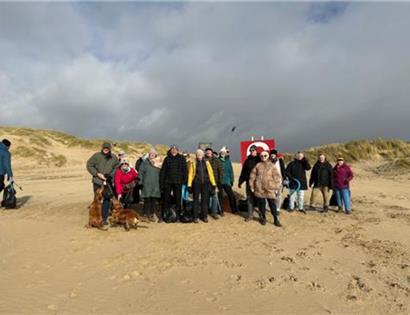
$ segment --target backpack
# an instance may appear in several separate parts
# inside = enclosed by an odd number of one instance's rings
[[[4,189],[3,199],[1,203],[1,206],[5,207],[7,209],[16,209],[17,206],[16,191],[11,183]]]

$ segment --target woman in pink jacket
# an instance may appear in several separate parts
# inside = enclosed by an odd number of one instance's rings
[[[342,210],[344,205],[346,214],[351,214],[352,209],[351,204],[350,182],[353,178],[353,173],[350,167],[346,165],[343,158],[341,157],[337,158],[337,163],[333,170],[333,188],[336,195],[337,202],[338,206],[338,210]]]
[[[138,174],[136,170],[130,166],[128,159],[122,158],[120,161],[120,166],[116,171],[114,176],[114,180],[116,192],[118,199],[123,203],[124,208],[128,208],[133,202],[132,193],[138,179]]]

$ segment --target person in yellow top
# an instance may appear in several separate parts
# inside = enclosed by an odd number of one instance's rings
[[[193,207],[194,223],[199,223],[199,216],[206,224],[208,221],[208,217],[210,196],[216,194],[216,183],[212,167],[210,163],[204,159],[204,153],[200,148],[196,152],[196,160],[189,163],[188,172],[188,182],[187,184],[189,192],[193,194]],[[199,199],[201,196],[201,211],[199,211]]]

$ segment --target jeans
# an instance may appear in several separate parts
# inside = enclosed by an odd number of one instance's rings
[[[250,189],[249,182],[246,182],[246,194],[247,198],[248,212],[248,218],[253,218],[253,210],[255,201],[255,197],[251,190]]]
[[[282,205],[282,201],[281,190],[279,190],[274,201],[276,206],[277,212],[281,212],[280,211]]]
[[[210,197],[209,207],[211,215],[215,215],[221,212],[221,208],[219,200],[218,194],[214,194],[216,195]]]
[[[304,204],[304,192],[303,190],[299,190],[298,192],[293,191],[295,190],[290,190],[289,209],[289,210],[293,210],[295,208],[296,194],[297,196],[298,209],[300,210],[303,210]]]
[[[344,204],[345,212],[346,213],[351,213],[351,194],[349,189],[347,188],[343,188],[345,189],[335,189],[336,196],[338,207],[341,208]]]
[[[102,218],[103,222],[106,222],[110,213],[111,207],[111,199],[104,199],[102,205]],[[97,189],[101,187],[101,186],[95,183],[93,183],[93,187],[94,193],[95,193]]]

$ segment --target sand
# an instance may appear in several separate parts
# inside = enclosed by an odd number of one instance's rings
[[[20,210],[0,210],[0,313],[45,314],[133,313],[146,314],[277,314],[410,314],[410,196],[410,174],[381,177],[371,172],[372,164],[354,164],[356,176],[352,187],[354,204],[352,216],[331,211],[327,214],[312,212],[306,214],[281,212],[282,228],[274,228],[270,214],[267,226],[261,226],[256,220],[246,224],[241,216],[228,214],[221,220],[197,224],[173,224],[143,223],[144,227],[126,232],[121,228],[112,228],[107,232],[84,228],[88,216],[87,207],[92,197],[90,179],[82,164],[61,168],[34,167],[20,163],[15,169],[15,177],[24,190],[18,193]]]

